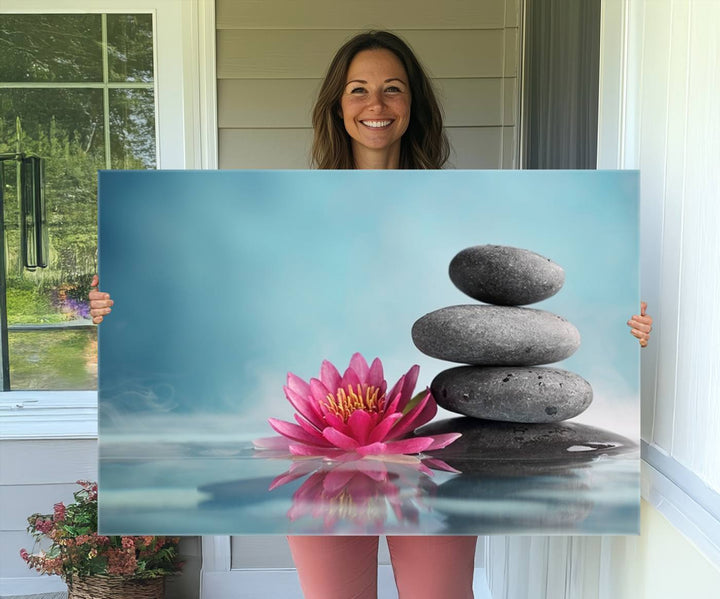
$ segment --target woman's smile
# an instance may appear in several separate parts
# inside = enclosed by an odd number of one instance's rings
[[[375,129],[386,128],[394,121],[390,120],[364,120],[360,122],[368,127]]]

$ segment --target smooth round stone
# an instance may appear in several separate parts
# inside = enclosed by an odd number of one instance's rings
[[[460,305],[442,308],[425,315],[415,322],[412,328],[412,339],[417,348],[425,354],[443,360],[467,364],[505,366],[509,365],[526,366],[552,363],[565,359],[574,353],[580,345],[580,334],[572,324],[563,318],[550,312],[527,308],[480,305]]]
[[[462,366],[443,371],[435,377],[431,385],[432,394],[439,406],[453,412],[482,419],[526,423],[542,423],[562,421],[577,416],[589,407],[593,396],[592,388],[587,381],[578,375],[561,369],[542,367],[500,367]]]
[[[457,432],[463,435],[446,448],[425,452],[431,456],[445,461],[462,472],[473,472],[473,463],[482,465],[481,471],[485,472],[488,460],[533,462],[565,464],[593,459],[601,455],[617,455],[636,449],[637,444],[628,438],[606,430],[575,422],[543,423],[534,424],[491,421],[467,417],[459,417],[436,421],[419,428],[415,433],[420,436]]]
[[[449,276],[458,289],[475,299],[492,304],[511,306],[531,304],[549,298],[560,290],[564,283],[565,277],[563,268],[549,259],[529,250],[507,246],[491,245],[483,245],[467,248],[459,252],[452,260],[449,267]]]

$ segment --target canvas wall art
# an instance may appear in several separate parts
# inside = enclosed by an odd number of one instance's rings
[[[630,534],[639,532],[639,347],[625,323],[638,309],[638,173],[632,171],[107,171],[99,175],[99,280],[116,304],[99,329],[100,531],[105,534]]]

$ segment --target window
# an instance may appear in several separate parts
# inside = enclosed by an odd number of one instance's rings
[[[3,157],[4,241],[7,293],[9,380],[11,389],[95,389],[97,384],[97,334],[89,318],[87,296],[92,275],[96,272],[97,222],[97,169],[143,169],[156,167],[153,14],[142,14],[24,14],[2,15],[0,24],[0,153]],[[20,221],[16,156],[32,154],[44,158],[46,222],[49,247],[47,268],[25,269],[20,252]]]
[[[0,0],[0,26],[11,15],[67,15],[130,14],[151,14],[154,52],[156,155],[157,169],[217,168],[217,140],[214,1],[208,0],[145,0],[141,3],[127,0],[25,0],[21,3],[11,3]],[[95,391],[59,391],[20,390],[0,394],[0,428],[4,439],[92,438],[97,436],[97,395]],[[0,98],[4,98],[7,87],[0,87]]]

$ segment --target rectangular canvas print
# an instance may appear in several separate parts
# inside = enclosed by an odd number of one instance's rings
[[[443,534],[636,534],[639,530],[639,346],[626,323],[638,310],[638,173],[634,171],[106,171],[99,175],[100,288],[113,296],[114,308],[100,326],[99,355],[100,462],[99,529],[104,534]]]

